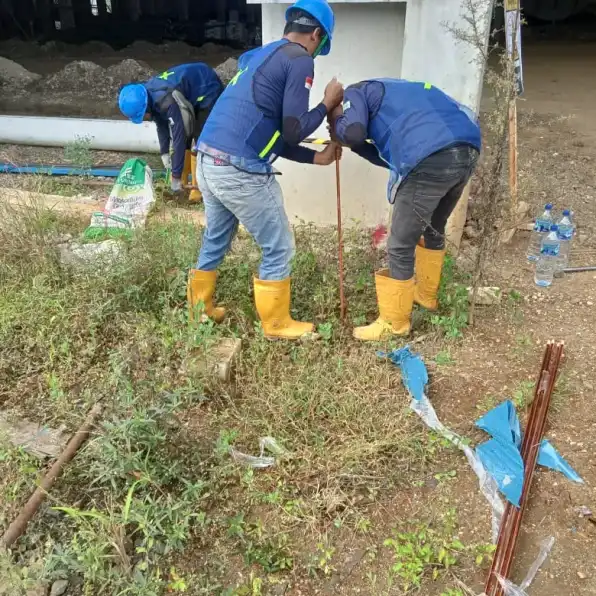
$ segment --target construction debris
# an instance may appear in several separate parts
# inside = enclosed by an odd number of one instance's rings
[[[288,456],[289,454],[286,449],[279,445],[275,439],[271,437],[261,437],[259,440],[260,456],[254,456],[243,453],[231,447],[229,449],[230,454],[236,463],[258,469],[262,469],[272,467],[276,462],[276,458],[264,455],[266,450],[278,457]]]
[[[496,550],[484,590],[486,596],[504,596],[505,592],[499,578],[508,579],[512,564],[522,517],[528,502],[530,488],[546,423],[548,411],[560,363],[563,353],[564,342],[556,344],[550,340],[546,346],[526,429],[521,450],[522,459],[525,467],[523,488],[520,500],[520,508],[516,507],[510,503],[507,504],[500,527]]]
[[[49,491],[65,465],[73,459],[81,445],[86,441],[95,422],[101,413],[103,407],[99,404],[95,404],[92,408],[83,424],[70,440],[65,449],[44,477],[17,517],[9,526],[4,534],[0,539],[0,547],[10,548],[15,541],[22,535],[31,519],[47,496]]]
[[[240,338],[223,338],[216,344],[203,351],[196,350],[190,358],[185,362],[183,367],[185,374],[206,374],[222,382],[227,383],[231,381],[234,367],[240,354],[242,342]]]
[[[0,435],[6,436],[9,442],[16,447],[20,447],[32,455],[40,459],[49,458],[57,458],[64,448],[67,442],[68,437],[64,427],[54,429],[25,420],[11,422],[0,413]]]

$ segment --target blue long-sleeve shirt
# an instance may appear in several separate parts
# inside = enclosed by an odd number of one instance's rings
[[[391,173],[389,188],[400,182],[425,158],[438,151],[459,144],[468,145],[480,150],[481,144],[480,130],[475,114],[429,83],[408,81],[399,79],[373,79],[350,86],[344,92],[343,113],[335,120],[335,133],[339,141],[351,147],[353,151],[374,164],[389,169]]]
[[[178,90],[194,109],[196,114],[199,110],[209,109],[213,106],[223,89],[223,85],[214,70],[206,64],[200,63],[191,63],[173,67],[146,82],[145,86],[148,92],[148,107],[153,120],[156,125],[161,154],[168,154],[170,150],[170,142],[173,150],[172,161],[172,177],[180,178],[183,170],[185,154],[188,140],[181,111],[179,106],[172,96],[173,90]]]
[[[201,151],[222,153],[234,158],[250,171],[270,171],[270,162],[278,156],[304,163],[312,163],[316,151],[298,145],[319,127],[328,113],[322,102],[309,111],[309,98],[314,76],[314,61],[303,46],[284,39],[250,51],[239,57],[239,72],[230,83],[213,109],[200,137],[199,147]]]

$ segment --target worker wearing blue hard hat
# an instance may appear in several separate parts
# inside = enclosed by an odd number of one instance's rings
[[[345,91],[343,105],[338,106],[330,116],[331,138],[350,147],[352,151],[374,164],[389,170],[388,199],[394,204],[390,233],[387,244],[389,267],[376,273],[376,285],[379,316],[372,324],[354,329],[355,339],[377,341],[388,335],[407,335],[410,330],[410,319],[414,302],[430,310],[437,309],[437,297],[445,252],[445,226],[475,168],[481,147],[481,132],[475,114],[430,83],[393,79],[371,79],[349,86]]]
[[[297,339],[313,330],[313,324],[294,321],[290,315],[290,272],[294,249],[293,236],[284,207],[282,192],[272,163],[279,157],[306,164],[329,165],[335,161],[337,146],[332,144],[320,152],[299,145],[322,124],[327,114],[342,102],[343,86],[335,79],[329,82],[320,103],[309,111],[309,99],[314,76],[314,57],[330,53],[334,29],[334,13],[326,0],[298,0],[287,11],[283,38],[240,56],[238,72],[221,95],[201,133],[198,144],[198,178],[205,205],[206,225],[197,265],[188,275],[188,300],[191,318],[199,313],[218,322],[224,318],[224,308],[214,306],[216,271],[230,247],[240,222],[253,237],[263,252],[258,277],[253,280],[256,307],[265,336],[275,338]]]
[[[189,175],[192,179],[192,189],[189,198],[191,202],[201,201],[201,194],[198,188],[196,178],[196,153],[191,151],[207,117],[223,89],[223,85],[215,71],[204,63],[191,63],[173,67],[143,83],[135,83],[124,86],[120,91],[119,104],[121,112],[135,124],[139,124],[145,120],[153,120],[156,124],[161,156],[166,169],[171,169],[171,186],[173,191],[179,191],[188,183]]]

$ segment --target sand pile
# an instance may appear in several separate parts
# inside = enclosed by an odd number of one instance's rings
[[[238,70],[238,60],[234,58],[229,58],[214,69],[215,71],[224,85],[227,85],[232,78],[234,77]]]
[[[107,78],[111,79],[112,87],[118,88],[127,83],[145,81],[151,78],[156,73],[147,64],[131,59],[126,59],[121,62],[108,68],[106,71]]]
[[[23,88],[27,86],[41,78],[38,74],[29,71],[19,64],[7,58],[0,57],[0,86],[4,87],[19,88]]]

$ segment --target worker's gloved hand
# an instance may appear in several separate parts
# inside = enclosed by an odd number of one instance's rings
[[[171,169],[171,156],[168,154],[164,154],[160,156],[165,169],[167,170]]]
[[[344,92],[343,85],[334,77],[327,85],[325,89],[323,103],[325,104],[328,113],[330,112],[343,101],[343,94]]]
[[[316,153],[313,163],[317,165],[329,165],[340,159],[342,155],[342,147],[333,142],[326,146],[324,150]]]
[[[172,192],[180,192],[182,189],[182,183],[180,178],[176,178],[172,177],[171,180],[171,188]]]

